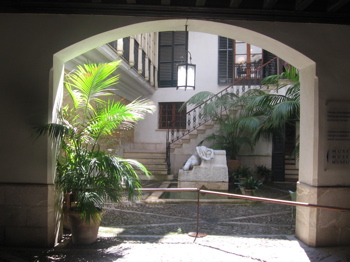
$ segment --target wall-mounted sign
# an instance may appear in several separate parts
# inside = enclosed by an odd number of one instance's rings
[[[326,169],[335,169],[350,168],[350,101],[328,101],[327,104],[327,111],[326,144]]]

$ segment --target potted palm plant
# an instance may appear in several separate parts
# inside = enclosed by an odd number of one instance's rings
[[[245,181],[248,177],[252,176],[253,173],[252,173],[251,169],[247,166],[245,166],[243,165],[232,171],[232,176],[237,180],[241,182]]]
[[[260,178],[263,183],[266,182],[270,182],[272,177],[272,172],[271,168],[268,167],[264,165],[256,165],[256,173],[259,178]]]
[[[237,158],[238,153],[243,145],[248,145],[252,148],[251,140],[248,132],[243,132],[243,130],[236,126],[236,118],[232,115],[227,115],[217,119],[218,129],[212,134],[206,137],[205,140],[212,143],[212,148],[215,149],[225,150],[226,152],[228,169],[231,171],[235,170],[241,166],[240,162]]]
[[[149,175],[147,169],[140,163],[134,160],[123,159],[115,155],[109,153],[105,145],[107,140],[113,138],[117,133],[133,127],[135,122],[144,118],[146,113],[152,113],[156,107],[148,100],[136,100],[126,105],[112,99],[115,91],[114,86],[117,82],[119,76],[113,75],[120,62],[112,62],[107,64],[89,64],[78,66],[76,70],[66,76],[64,84],[66,90],[71,101],[58,112],[59,122],[47,124],[36,129],[38,136],[47,135],[53,139],[53,143],[57,146],[57,163],[55,182],[56,188],[66,194],[70,194],[73,203],[70,207],[68,215],[72,234],[73,243],[80,244],[89,244],[95,241],[97,237],[98,228],[104,204],[107,199],[114,201],[120,201],[126,191],[129,199],[139,194],[140,183],[138,172]]]
[[[256,190],[262,185],[262,181],[258,179],[255,179],[254,176],[250,176],[243,182],[239,184],[240,186],[240,188],[243,194],[248,195],[253,195],[255,191]]]

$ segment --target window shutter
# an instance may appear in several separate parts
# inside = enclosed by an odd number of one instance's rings
[[[218,63],[218,84],[228,84],[232,83],[233,77],[233,41],[234,40],[219,36],[219,40]]]
[[[266,76],[274,75],[278,74],[277,65],[277,59],[276,59],[264,67],[263,72],[263,77],[268,77]],[[263,63],[265,63],[269,61],[275,57],[276,57],[275,55],[265,50],[263,50]]]
[[[145,74],[146,72],[145,73],[146,67],[145,69],[146,61],[146,54],[144,50],[142,50],[142,74],[141,74],[145,79]]]
[[[116,50],[117,50],[117,41],[116,40],[111,42],[108,44]]]
[[[137,70],[138,70],[138,62],[140,58],[139,57],[139,44],[135,39],[134,44],[134,57],[135,63],[133,67],[134,68]]]
[[[159,32],[159,67],[158,71],[159,87],[175,87],[177,84],[177,65],[182,62],[184,62],[185,52],[185,48],[186,32],[182,31],[178,31],[174,32]]]
[[[128,60],[129,62],[130,52],[130,37],[126,37],[128,38],[123,38],[123,50],[124,48],[123,56],[127,62]]]

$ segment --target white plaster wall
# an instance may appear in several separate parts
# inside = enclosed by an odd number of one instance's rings
[[[196,90],[176,90],[176,87],[166,88],[158,88],[154,95],[147,97],[154,102],[157,107],[156,111],[152,116],[148,115],[146,119],[138,123],[135,132],[135,142],[140,143],[166,143],[166,130],[162,130],[158,129],[158,102],[185,102],[192,96],[197,93],[203,91],[210,91],[217,94],[224,86],[219,87],[217,83],[218,44],[218,36],[216,35],[197,32],[189,32],[189,48],[192,58],[192,63],[196,65]],[[190,26],[187,30],[191,30]]]
[[[158,88],[154,94],[148,97],[148,98],[154,102],[157,107],[156,112],[152,115],[148,115],[144,120],[139,122],[135,130],[135,143],[161,143],[165,144],[167,131],[165,130],[158,129],[158,119],[159,113],[158,102],[182,102],[186,101],[195,94],[204,91],[209,91],[216,94],[229,85],[218,85],[218,35],[199,32],[189,32],[189,48],[192,58],[192,63],[196,65],[196,90],[178,90],[174,87],[168,88]],[[249,150],[248,148],[240,152],[245,155],[249,154],[271,156],[271,141],[267,141],[264,139],[256,145],[253,151]],[[282,88],[277,92],[282,95],[285,94],[286,88]],[[191,30],[190,26],[187,30]]]

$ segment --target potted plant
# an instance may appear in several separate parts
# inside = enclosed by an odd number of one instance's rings
[[[239,184],[241,189],[242,193],[246,195],[253,195],[255,191],[256,190],[262,185],[262,181],[258,179],[255,179],[254,176],[250,176],[243,182]]]
[[[231,188],[235,188],[236,187],[245,181],[248,177],[252,175],[252,173],[249,167],[245,166],[239,166],[239,167],[231,171],[229,171],[229,185]]]
[[[266,182],[270,182],[272,177],[272,170],[266,166],[264,165],[257,165],[256,168],[256,173],[259,178],[260,178],[263,183]]]
[[[252,172],[249,167],[245,166],[241,166],[232,171],[232,176],[237,180],[241,182],[245,181],[248,177],[252,176]]]
[[[38,136],[47,135],[52,138],[57,150],[56,173],[55,182],[56,188],[66,194],[70,194],[73,203],[69,210],[69,214],[73,243],[80,244],[90,244],[96,240],[104,204],[107,199],[120,202],[126,190],[129,199],[139,194],[140,182],[137,171],[149,175],[147,169],[140,163],[134,160],[123,159],[109,153],[106,147],[106,141],[113,138],[119,132],[131,128],[136,121],[143,119],[145,114],[154,112],[154,106],[151,102],[144,100],[136,100],[128,104],[123,104],[119,101],[103,99],[113,96],[115,90],[114,86],[118,80],[118,76],[113,74],[117,68],[119,62],[113,62],[106,64],[88,64],[81,66],[71,73],[66,75],[64,85],[71,101],[58,112],[59,123],[49,123],[36,129]]]
[[[239,151],[243,145],[247,145],[252,146],[250,138],[248,135],[248,132],[243,132],[240,128],[236,126],[236,120],[234,116],[230,115],[226,116],[222,116],[221,118],[217,119],[218,129],[217,131],[205,138],[205,140],[212,143],[212,149],[224,150],[226,151],[227,163],[229,171],[233,171],[241,166],[241,164],[237,157]]]

